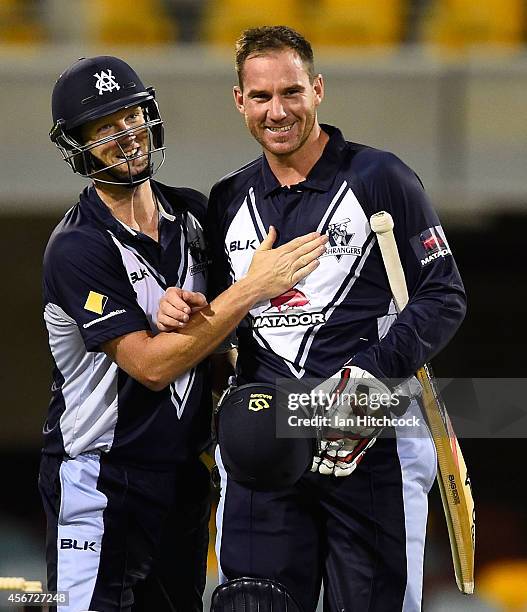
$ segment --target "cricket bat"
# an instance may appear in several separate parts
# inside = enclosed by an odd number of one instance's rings
[[[439,487],[448,530],[456,580],[459,590],[466,594],[472,594],[474,590],[475,515],[470,479],[460,447],[444,404],[436,388],[430,367],[426,364],[415,373],[422,387],[422,398],[425,414],[437,452],[438,466],[437,480]],[[393,232],[394,223],[390,213],[382,211],[371,216],[370,221],[371,228],[376,234],[390,286],[398,312],[404,309],[408,301],[408,293],[404,274]]]

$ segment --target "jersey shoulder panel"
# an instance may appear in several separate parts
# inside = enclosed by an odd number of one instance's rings
[[[211,189],[210,198],[223,197],[231,195],[243,190],[246,185],[254,182],[255,177],[261,169],[261,164],[262,158],[260,156],[235,171],[228,174],[220,179]]]
[[[353,160],[353,166],[362,181],[370,188],[375,182],[382,181],[393,184],[410,182],[418,182],[422,187],[422,184],[417,174],[394,153],[387,151],[370,147],[362,146],[355,154]]]
[[[104,226],[87,217],[82,218],[80,211],[74,207],[54,231],[45,251],[43,269],[43,294],[45,311],[51,308],[60,309],[63,318],[79,329],[88,350],[96,350],[102,342],[129,332],[151,328],[144,312],[138,303],[138,295],[132,285],[120,251],[114,237]]]
[[[43,263],[44,279],[55,278],[61,278],[62,274],[75,268],[84,269],[88,266],[94,265],[99,266],[102,260],[114,263],[118,252],[112,241],[109,233],[105,229],[84,223],[77,222],[78,211],[72,209],[58,225],[52,233],[45,250]]]
[[[430,211],[429,216],[433,217],[430,204],[427,197],[422,183],[415,171],[406,164],[396,155],[390,152],[369,147],[363,147],[356,151],[350,166],[353,174],[354,188],[362,195],[361,200],[367,209],[368,215],[384,210],[390,212],[396,221],[401,221],[415,215],[419,216],[421,211]]]
[[[189,211],[201,222],[203,222],[207,207],[207,197],[199,191],[188,187],[178,187],[168,186],[155,181],[156,185],[174,209],[180,212]]]

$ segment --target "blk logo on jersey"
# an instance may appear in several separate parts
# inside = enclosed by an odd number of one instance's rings
[[[114,90],[120,90],[120,85],[116,81],[111,69],[109,69],[106,71],[102,70],[101,72],[93,75],[97,80],[95,86],[99,92],[99,95],[103,95],[104,93],[113,91]]]
[[[96,552],[95,546],[97,542],[93,541],[83,541],[75,539],[61,538],[60,543],[60,550],[74,550],[85,551],[89,550],[95,552]]]
[[[229,244],[229,251],[231,252],[245,250],[250,250],[248,249],[256,250],[258,246],[256,239],[251,239],[253,240],[231,241]]]
[[[309,304],[309,300],[303,292],[293,288],[270,300],[270,306],[259,316],[254,317],[252,326],[255,328],[270,328],[285,327],[308,326],[324,323],[326,319],[326,314],[319,312],[311,313],[307,312],[293,313],[286,312],[292,309],[301,308]]]
[[[142,268],[138,271],[134,271],[130,273],[130,279],[132,283],[133,284],[144,279],[149,276],[149,274],[147,270],[143,268]]]
[[[188,247],[192,258],[196,263],[190,267],[190,275],[192,276],[196,274],[205,270],[209,262],[207,252],[205,246],[201,244],[199,236],[189,240]]]
[[[413,237],[410,241],[417,256],[421,263],[422,268],[437,259],[451,254],[444,232],[441,226],[434,226],[423,231],[417,236]]]
[[[355,233],[351,231],[351,222],[349,217],[328,226],[329,243],[325,255],[335,256],[339,262],[343,255],[347,255],[362,256],[362,247],[358,246],[351,246],[350,243],[355,235]]]

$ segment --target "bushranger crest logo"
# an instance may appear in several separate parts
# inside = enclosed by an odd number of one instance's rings
[[[287,312],[296,308],[301,308],[309,304],[309,300],[303,292],[297,289],[293,288],[270,300],[270,306],[259,316],[254,317],[252,326],[255,328],[267,328],[309,326],[324,323],[326,319],[325,313],[317,312]]]
[[[355,235],[355,233],[351,231],[351,222],[349,217],[328,226],[329,245],[326,251],[326,255],[331,255],[340,260],[343,255],[347,255],[362,256],[362,247],[358,246],[351,246],[350,243]]]

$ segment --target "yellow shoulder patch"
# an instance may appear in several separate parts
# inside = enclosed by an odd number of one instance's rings
[[[101,315],[107,302],[108,297],[93,291],[90,291],[84,306],[84,309]]]

